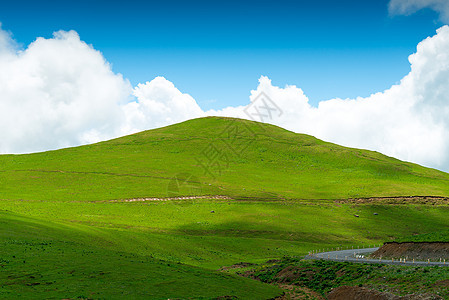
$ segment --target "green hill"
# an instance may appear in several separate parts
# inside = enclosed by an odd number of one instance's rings
[[[185,191],[181,190],[178,194],[217,194],[238,197],[294,199],[336,199],[356,197],[386,196],[427,195],[449,196],[449,174],[404,162],[370,151],[347,148],[322,141],[307,135],[297,134],[275,126],[237,119],[211,117],[198,119],[105,142],[92,145],[34,154],[0,156],[0,199],[65,200],[90,201],[145,197],[166,197],[178,191],[170,189],[170,181],[181,174],[193,175],[195,183],[188,185]]]
[[[216,271],[221,267],[241,262],[260,262],[285,256],[301,256],[314,249],[379,243],[409,235],[426,233],[449,228],[447,205],[401,205],[372,202],[362,204],[332,200],[358,197],[422,195],[449,196],[449,174],[404,162],[370,151],[347,148],[324,142],[310,136],[293,133],[275,126],[236,119],[212,117],[198,119],[97,144],[33,154],[0,155],[0,298],[13,298],[18,295],[22,298],[145,298],[157,299],[178,298],[210,299],[220,296],[233,296],[243,299],[272,298],[280,293],[279,288]],[[124,202],[132,198],[155,198],[147,201]],[[176,199],[188,195],[205,197]]]

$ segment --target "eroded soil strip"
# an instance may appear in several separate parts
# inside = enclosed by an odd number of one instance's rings
[[[341,203],[364,204],[390,204],[395,205],[402,204],[406,205],[407,204],[412,204],[435,205],[449,205],[449,198],[440,196],[396,196],[394,197],[379,197],[357,198],[343,199],[339,200],[335,200],[335,203]]]
[[[210,196],[186,196],[176,197],[158,198],[154,197],[148,198],[137,198],[129,199],[113,200],[108,201],[110,202],[135,202],[156,201],[166,201],[187,200],[205,199],[224,200],[233,200],[230,197],[221,195],[214,195]]]

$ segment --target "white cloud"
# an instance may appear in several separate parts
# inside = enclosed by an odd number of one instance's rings
[[[140,84],[133,89],[128,81],[119,74],[115,74],[100,52],[82,41],[76,32],[57,31],[51,39],[38,38],[24,50],[19,50],[11,35],[0,28],[0,129],[0,153],[25,153],[85,144],[113,138],[122,135],[175,123],[205,115],[192,97],[182,93],[170,82],[160,76],[145,84]]]
[[[390,14],[397,15],[409,15],[414,13],[424,8],[429,8],[439,13],[440,15],[440,19],[445,22],[449,22],[449,1],[445,0],[390,0],[389,5],[389,10]]]
[[[268,78],[262,76],[257,90],[252,91],[251,101],[254,101],[257,95],[263,92],[279,106],[283,113],[281,117],[272,117],[269,122],[293,131],[307,133],[322,139],[347,146],[375,150],[402,159],[449,171],[449,26],[444,26],[438,30],[437,35],[425,40],[418,45],[417,52],[409,57],[411,71],[401,82],[382,93],[374,94],[367,98],[347,99],[334,99],[320,102],[318,108],[311,107],[302,90],[294,86],[279,87],[273,86]],[[244,116],[243,109],[230,107],[221,111],[208,113],[222,115]]]
[[[258,109],[262,100],[258,97],[263,91],[282,112],[264,120],[294,131],[307,133],[322,139],[347,146],[371,149],[402,159],[449,171],[449,26],[439,28],[436,35],[423,41],[418,45],[416,53],[410,56],[411,72],[396,85],[385,91],[366,98],[348,99],[334,99],[321,102],[317,108],[311,106],[302,90],[293,85],[282,88],[273,86],[269,78],[261,76],[257,90],[251,91],[249,105],[204,112],[190,95],[181,92],[169,81],[161,76],[134,88],[119,74],[115,74],[100,52],[81,41],[76,32],[57,32],[52,39],[39,38],[23,50],[18,50],[10,34],[0,29],[0,127],[0,153],[20,153],[45,150],[94,142],[130,133],[167,125],[193,118],[208,115],[218,115],[249,118],[244,110]]]
[[[130,84],[119,75],[113,73],[101,54],[90,46],[81,41],[76,32],[57,32],[52,39],[39,38],[22,51],[17,50],[9,35],[0,29],[0,129],[0,151],[9,153],[38,151],[86,143],[114,136],[119,130],[118,125],[122,117],[122,112],[119,105],[128,99],[131,89]]]
[[[125,112],[126,120],[123,130],[124,133],[133,132],[150,128],[160,127],[165,125],[172,124],[194,118],[205,116],[205,114],[201,109],[196,102],[190,95],[181,93],[171,82],[162,77],[157,77],[150,82],[143,84],[139,84],[133,91],[133,95],[137,98],[137,102],[131,102],[123,107]]]

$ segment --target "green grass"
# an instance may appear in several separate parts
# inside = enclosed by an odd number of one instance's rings
[[[188,173],[198,178],[199,184],[194,192],[198,194],[221,194],[236,197],[320,199],[337,199],[353,197],[419,195],[432,195],[449,196],[449,174],[404,162],[370,151],[346,148],[319,140],[307,135],[296,134],[271,125],[236,119],[210,117],[194,120],[93,145],[27,155],[0,155],[0,199],[56,200],[61,201],[93,201],[152,196],[166,197],[171,179],[181,173]],[[200,165],[209,163],[208,157],[213,155],[220,157],[210,169],[211,175]],[[186,189],[183,193],[193,193],[190,189]],[[208,150],[218,148],[218,152]]]
[[[399,242],[449,242],[449,231],[446,227],[442,228],[438,231],[425,233],[423,234],[416,234],[399,238],[394,241]]]
[[[419,294],[430,293],[449,299],[449,268],[435,267],[416,267],[398,266],[379,264],[361,264],[345,262],[336,262],[316,260],[317,261],[308,261],[290,258],[286,258],[274,263],[266,263],[252,268],[245,276],[252,276],[264,282],[271,283],[281,283],[307,287],[312,290],[321,294],[324,296],[334,288],[340,286],[362,286],[384,292],[389,292],[394,294],[403,296],[409,294],[415,293]]]
[[[377,244],[415,233],[433,232],[441,228],[449,229],[449,207],[407,206],[385,206],[336,204],[331,202],[317,204],[304,203],[296,201],[286,202],[259,202],[202,200],[192,204],[181,205],[171,202],[158,202],[149,204],[137,203],[98,203],[68,202],[14,201],[1,201],[2,208],[20,215],[30,216],[39,220],[47,220],[63,224],[70,224],[98,231],[104,239],[111,242],[111,248],[178,262],[214,269],[241,261],[259,262],[288,255],[302,255],[313,249],[328,247]],[[353,214],[358,214],[360,218],[355,218]]]
[[[260,299],[274,297],[280,293],[279,289],[246,279],[217,272],[220,267],[243,261],[257,263],[285,256],[301,256],[311,250],[328,247],[376,244],[414,234],[421,234],[449,228],[448,206],[398,205],[334,203],[333,199],[356,197],[426,195],[449,196],[449,174],[390,158],[375,152],[345,148],[269,125],[229,118],[203,118],[98,144],[34,154],[0,156],[0,298],[10,298],[17,294],[23,298],[156,298],[211,298],[228,295],[244,299]],[[112,202],[108,200],[142,197],[166,197],[178,195],[227,195],[233,200],[202,199],[198,200],[138,202]],[[210,174],[200,164],[207,162],[205,151],[213,146],[220,150],[221,158],[226,157],[226,164],[209,168]],[[183,179],[186,175],[191,176],[188,182],[180,185],[179,191],[173,189],[173,178]]]
[[[244,299],[258,299],[275,296],[280,293],[277,288],[251,280],[191,266],[155,259],[149,255],[140,255],[129,252],[111,250],[107,235],[98,230],[82,226],[67,226],[19,216],[7,213],[1,213],[0,233],[0,298],[28,298],[32,299],[53,298],[79,298],[136,299],[199,298],[208,299],[220,296],[233,296]]]
[[[159,287],[158,278],[164,278],[171,283],[150,298],[171,295],[182,298],[234,295],[246,300],[253,293],[256,299],[263,299],[262,295],[275,295],[278,291],[230,278],[222,278],[213,270],[242,261],[257,263],[285,256],[301,256],[313,249],[355,245],[368,245],[416,233],[432,232],[440,228],[448,228],[449,220],[448,207],[410,206],[397,205],[385,206],[337,204],[330,202],[322,202],[313,204],[296,201],[288,202],[263,202],[203,200],[195,203],[181,205],[177,202],[135,203],[89,203],[81,202],[1,201],[2,208],[9,211],[0,213],[0,256],[3,276],[13,276],[14,280],[0,277],[0,282],[8,282],[2,288],[0,296],[6,298],[17,293],[25,296],[39,293],[62,297],[78,297],[80,291],[89,290],[85,297],[102,298],[120,297],[123,289],[132,293],[127,297],[141,297],[147,291]],[[181,279],[191,281],[188,285],[197,286],[200,282],[217,286],[209,294],[201,290],[196,294],[178,287]],[[102,277],[96,273],[109,273],[105,280],[111,285],[101,285]],[[38,286],[27,286],[34,283],[35,273],[40,274]],[[142,290],[136,290],[133,286],[134,282],[142,285]],[[193,276],[199,269],[204,276],[199,278]],[[248,294],[237,293],[243,285]],[[55,261],[61,264],[61,269],[54,270]],[[61,277],[49,288],[44,282],[52,282]],[[140,277],[141,270],[145,270],[146,276]],[[151,272],[151,268],[159,268],[157,272]],[[110,286],[123,286],[120,290]],[[354,212],[361,216],[355,219]],[[125,276],[128,282],[122,282]]]

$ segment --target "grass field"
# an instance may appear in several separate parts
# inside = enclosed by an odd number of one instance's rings
[[[283,259],[274,263],[268,263],[257,266],[252,266],[250,270],[246,270],[246,275],[254,277],[264,282],[288,284],[297,287],[305,287],[325,297],[333,288],[340,286],[363,286],[383,292],[387,292],[402,296],[413,294],[421,294],[430,293],[448,299],[449,297],[449,269],[438,267],[425,267],[419,266],[415,267],[397,266],[378,264],[369,264],[371,265],[343,262],[336,262],[316,260],[317,261],[307,261],[295,259]],[[235,270],[244,274],[245,270]],[[429,297],[425,299],[435,299]]]
[[[18,216],[2,212],[0,225],[1,239],[0,280],[1,284],[0,296],[7,299],[26,298],[38,299],[49,298],[95,298],[111,299],[124,298],[128,299],[207,298],[230,295],[245,299],[261,299],[268,295],[273,296],[280,292],[275,288],[252,280],[177,263],[158,260],[148,255],[140,255],[127,251],[113,250],[107,237],[107,233],[83,226],[66,226]]]
[[[210,117],[192,120],[175,125],[141,133],[98,144],[49,152],[26,155],[0,155],[0,190],[2,199],[50,200],[67,201],[93,201],[154,196],[167,197],[171,180],[180,174],[190,174],[198,181],[194,188],[190,186],[180,194],[220,194],[238,197],[305,199],[337,199],[353,197],[419,195],[449,196],[449,174],[403,162],[371,151],[346,148],[321,141],[310,136],[293,133],[275,126],[236,119]]]
[[[24,298],[151,298],[158,299],[177,298],[208,299],[220,296],[233,296],[243,299],[269,299],[281,293],[277,287],[216,271],[221,267],[244,261],[258,263],[285,256],[301,256],[313,249],[351,245],[370,245],[411,235],[449,229],[449,207],[444,205],[398,205],[338,203],[332,200],[356,197],[425,195],[449,196],[449,174],[404,162],[369,151],[346,148],[318,140],[312,137],[293,133],[274,126],[229,118],[203,118],[98,144],[34,154],[0,156],[0,271],[0,297],[9,298],[17,294]],[[110,201],[143,197],[172,197],[186,195],[224,195],[232,199],[205,199],[136,202]]]
[[[440,230],[432,232],[428,232],[423,234],[416,234],[408,236],[404,236],[399,238],[394,241],[399,242],[449,242],[449,231],[448,229],[443,227]]]

